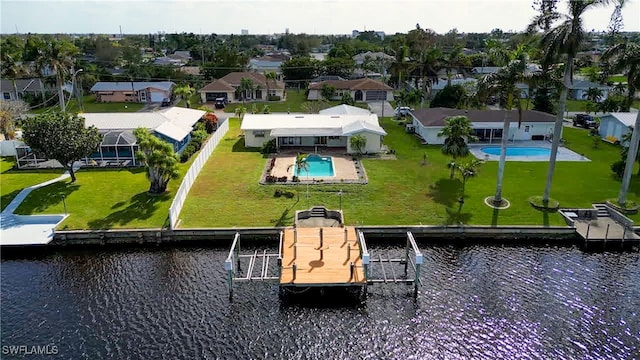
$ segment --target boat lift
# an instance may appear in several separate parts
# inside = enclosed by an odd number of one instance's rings
[[[413,284],[413,295],[417,298],[420,282],[420,274],[424,258],[415,241],[413,234],[407,231],[404,257],[398,258],[384,257],[380,254],[373,256],[369,253],[364,234],[361,230],[355,230],[364,277],[364,294],[367,294],[367,285],[376,284]],[[224,266],[227,273],[227,280],[229,291],[229,299],[233,300],[233,286],[235,281],[278,281],[281,288],[295,286],[295,284],[281,282],[282,272],[285,267],[283,260],[285,230],[279,232],[278,252],[270,252],[266,250],[245,254],[241,254],[241,237],[239,233],[235,234],[229,253]],[[317,285],[324,287],[345,286],[345,283],[323,283]],[[345,255],[350,256],[351,246],[344,247]],[[322,243],[322,231],[318,230],[320,243]],[[293,231],[294,243],[297,233],[295,227]],[[344,230],[345,242],[347,238],[347,229]],[[353,274],[353,264],[351,264],[351,274]]]

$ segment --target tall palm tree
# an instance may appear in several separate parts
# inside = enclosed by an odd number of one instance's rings
[[[265,72],[265,78],[266,90],[267,94],[266,99],[269,100],[270,94],[269,95],[270,89],[270,87],[271,83],[275,84],[277,78],[277,74],[274,72]]]
[[[441,49],[433,47],[422,52],[417,59],[414,70],[417,79],[422,80],[422,86],[426,94],[430,94],[432,86],[438,82],[438,72],[442,66],[441,62],[442,56]]]
[[[447,74],[447,84],[451,86],[451,74],[452,70],[456,70],[456,71],[464,69],[466,67],[470,66],[470,62],[468,58],[462,53],[462,46],[455,46],[450,52],[446,54],[442,60],[445,69]]]
[[[239,106],[237,106],[234,111],[235,115],[239,118],[240,122],[241,123],[242,123],[245,113],[246,115],[247,110],[245,106],[243,105]]]
[[[407,60],[409,55],[409,48],[404,44],[399,44],[395,50],[395,59],[390,68],[391,73],[397,80],[397,84],[396,88],[401,88],[403,84],[404,78],[408,73],[410,71],[411,65]]]
[[[191,99],[190,99],[195,93],[197,91],[188,84],[178,86],[173,90],[174,94],[178,95],[184,101],[185,101],[187,108],[190,108],[191,104]]]
[[[563,125],[563,116],[566,108],[566,104],[568,88],[571,86],[573,75],[573,63],[577,53],[584,42],[586,33],[583,27],[583,21],[582,17],[587,10],[600,6],[608,5],[613,0],[570,0],[568,3],[568,14],[560,14],[554,11],[540,16],[534,20],[534,23],[539,23],[547,18],[560,19],[561,23],[545,32],[542,36],[541,44],[547,59],[561,55],[565,55],[564,61],[565,67],[563,79],[563,86],[561,90],[558,105],[556,122],[554,127],[553,138],[545,189],[543,195],[542,200],[545,204],[549,202],[552,182]]]
[[[79,53],[79,49],[72,43],[65,39],[52,39],[44,42],[44,47],[39,49],[36,60],[36,65],[39,70],[41,70],[48,66],[55,72],[56,80],[56,86],[58,93],[60,106],[63,112],[66,110],[63,89],[64,80],[69,75],[70,69],[74,63],[74,57]]]
[[[619,72],[626,72],[628,81],[626,108],[631,107],[635,93],[640,87],[640,45],[636,42],[630,41],[626,37],[623,42],[618,43],[605,51],[602,56],[602,60],[606,61],[610,66],[612,71]]]
[[[240,83],[240,87],[239,85],[238,90],[242,95],[243,104],[244,104],[247,97],[247,93],[253,96],[254,84],[252,79],[242,77]]]
[[[494,203],[499,205],[503,202],[502,193],[502,188],[504,173],[506,162],[506,152],[507,148],[512,110],[515,104],[518,110],[518,127],[520,127],[522,111],[521,100],[521,90],[515,85],[519,82],[523,81],[528,77],[526,73],[526,63],[527,58],[523,47],[519,47],[515,51],[508,55],[512,60],[505,66],[500,69],[497,73],[488,75],[482,80],[491,91],[500,95],[501,99],[504,99],[505,108],[502,137],[501,142],[501,150],[499,163],[496,190],[493,200]]]
[[[452,156],[454,164],[457,158],[467,156],[470,152],[466,141],[475,139],[475,133],[468,118],[465,116],[454,116],[445,119],[445,127],[438,134],[439,137],[445,136],[446,138],[443,145],[441,148],[442,153]]]

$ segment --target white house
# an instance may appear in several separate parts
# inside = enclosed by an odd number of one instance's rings
[[[610,113],[600,117],[600,121],[599,132],[602,138],[613,143],[620,141],[625,134],[633,130],[638,113],[629,113],[618,112],[614,113]]]
[[[499,142],[502,138],[505,115],[510,117],[509,140],[544,140],[546,136],[552,134],[555,122],[555,115],[532,110],[526,110],[522,112],[522,122],[518,128],[518,114],[517,110],[508,111],[504,110],[468,110],[444,108],[429,108],[415,111],[411,113],[413,120],[412,125],[415,131],[419,135],[429,144],[443,144],[446,137],[438,137],[438,133],[444,128],[446,119],[453,116],[467,116],[471,122],[479,141],[492,143]]]
[[[358,107],[342,104],[340,105],[336,106],[319,111],[319,114],[328,115],[367,115],[372,114],[370,110]]]
[[[241,127],[245,135],[245,147],[262,147],[265,142],[275,139],[278,148],[312,147],[319,148],[344,148],[347,153],[353,153],[350,144],[350,138],[355,135],[363,135],[366,139],[366,147],[362,151],[366,153],[379,153],[381,148],[383,136],[387,134],[379,124],[377,115],[369,113],[336,115],[328,114],[245,114]]]

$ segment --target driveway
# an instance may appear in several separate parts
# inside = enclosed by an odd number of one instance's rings
[[[369,110],[381,117],[392,117],[394,112],[394,110],[390,104],[390,103],[386,101],[384,102],[369,102],[368,104]]]

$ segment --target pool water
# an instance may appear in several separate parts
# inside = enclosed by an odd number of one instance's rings
[[[331,157],[323,157],[316,155],[309,155],[305,158],[307,165],[308,169],[299,169],[294,164],[294,173],[296,176],[321,177],[325,177],[334,176],[333,162]]]
[[[537,147],[507,147],[506,152],[506,156],[550,156],[550,149]],[[500,155],[501,147],[485,147],[480,150],[483,152],[490,155]]]

